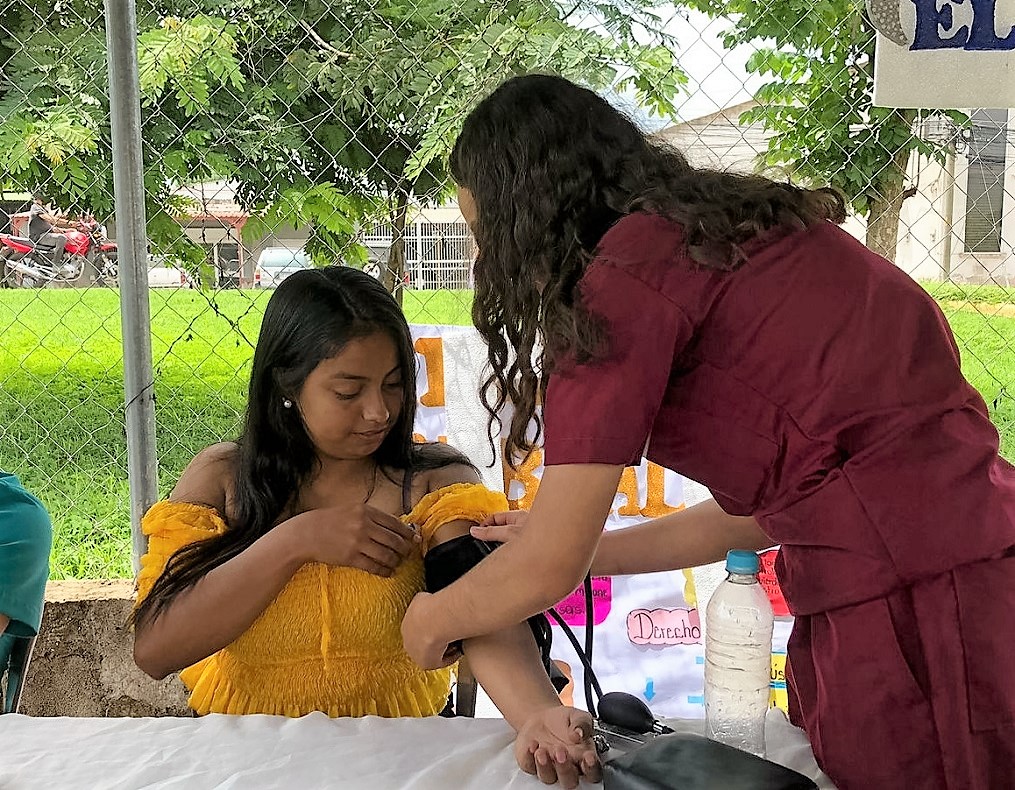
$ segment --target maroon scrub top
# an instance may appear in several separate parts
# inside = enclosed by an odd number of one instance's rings
[[[998,436],[980,394],[961,376],[958,348],[940,308],[911,278],[831,223],[773,234],[749,248],[747,263],[731,273],[702,268],[688,259],[680,225],[651,214],[631,214],[607,232],[580,285],[584,305],[602,320],[610,350],[596,363],[564,367],[551,376],[544,408],[546,464],[635,464],[643,456],[706,485],[725,512],[752,516],[782,549],[776,572],[796,621],[789,646],[790,718],[807,731],[819,763],[839,788],[1015,788],[1015,469],[998,456]]]

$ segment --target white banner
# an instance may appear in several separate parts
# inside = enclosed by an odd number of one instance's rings
[[[720,565],[700,569],[633,576],[597,577],[593,580],[594,667],[604,691],[626,691],[647,700],[657,716],[692,718],[703,716],[703,635],[695,582],[709,595],[724,574]],[[513,509],[530,507],[542,472],[542,454],[539,449],[516,471],[504,466],[500,446],[491,449],[487,431],[488,419],[477,395],[486,363],[486,347],[473,327],[412,326],[420,373],[418,383],[417,438],[433,441],[446,441],[468,455],[479,468],[487,485],[505,491]],[[645,460],[638,468],[626,468],[605,529],[623,528],[670,513],[709,497],[704,488]],[[565,693],[565,701],[584,708],[582,666],[564,633],[555,626],[552,656],[574,680],[574,686]],[[784,655],[789,623],[777,623],[773,662],[773,701],[785,708]],[[583,594],[578,590],[555,607],[583,643],[586,613]],[[766,559],[766,587],[774,586],[770,555]],[[771,593],[778,602],[778,591],[773,589]]]
[[[1015,107],[1015,0],[867,0],[868,15],[879,33],[876,46],[874,103],[878,106],[908,108],[951,109]]]

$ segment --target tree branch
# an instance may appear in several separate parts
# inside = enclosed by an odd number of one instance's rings
[[[326,41],[305,21],[301,20],[299,24],[302,29],[308,34],[317,45],[326,50],[339,57],[350,59],[354,57],[352,53],[341,51]]]

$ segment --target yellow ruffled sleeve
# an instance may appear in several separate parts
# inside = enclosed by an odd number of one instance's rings
[[[416,525],[420,529],[424,554],[428,548],[435,532],[444,525],[456,521],[467,521],[478,522],[496,512],[508,510],[508,501],[503,493],[493,491],[480,484],[464,483],[445,487],[424,496],[410,513],[402,517],[403,522]]]
[[[141,560],[141,567],[137,579],[137,602],[142,601],[149,593],[155,582],[162,573],[170,557],[183,546],[220,534],[226,530],[226,525],[217,511],[210,507],[188,503],[167,501],[159,501],[149,509],[142,519],[142,531],[148,538],[148,550]]]

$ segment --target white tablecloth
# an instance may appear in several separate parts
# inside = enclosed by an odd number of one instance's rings
[[[513,731],[501,719],[330,719],[320,713],[297,719],[256,715],[237,717],[211,715],[201,718],[33,718],[17,715],[0,716],[0,787],[4,790],[73,790],[80,787],[108,790],[164,790],[326,788],[492,790],[508,788],[535,790],[546,786],[517,770],[512,751]],[[771,711],[767,722],[768,757],[818,780],[822,788],[833,787],[818,770],[805,737],[778,711]],[[701,732],[702,722],[670,722],[679,730]]]

